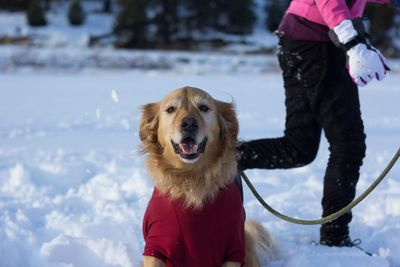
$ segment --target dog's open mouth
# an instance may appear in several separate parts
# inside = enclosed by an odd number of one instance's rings
[[[176,154],[179,154],[181,158],[188,160],[194,160],[198,158],[201,152],[203,154],[207,143],[207,137],[205,137],[201,143],[197,144],[195,140],[191,137],[186,137],[178,144],[171,140],[172,145]]]

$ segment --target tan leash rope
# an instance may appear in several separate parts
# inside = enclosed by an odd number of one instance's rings
[[[293,218],[280,213],[267,204],[260,195],[252,184],[249,179],[243,171],[239,171],[240,174],[253,194],[262,205],[267,210],[277,217],[286,221],[298,224],[306,225],[310,225],[323,224],[332,221],[351,210],[351,209],[357,205],[369,195],[386,176],[391,169],[395,164],[400,156],[400,147],[392,159],[383,171],[376,180],[372,183],[370,187],[358,197],[349,204],[340,210],[332,214],[327,216],[320,219],[310,220],[305,220]]]

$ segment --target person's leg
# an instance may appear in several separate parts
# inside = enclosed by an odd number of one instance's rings
[[[322,125],[329,143],[331,153],[324,180],[324,189],[322,203],[324,217],[340,209],[353,200],[360,167],[365,153],[365,136],[361,117],[358,94],[358,90],[345,69],[346,61],[344,53],[329,43],[307,42],[283,40],[279,58],[284,78],[286,101],[286,128],[284,137],[273,139],[264,139],[247,142],[241,145],[242,157],[239,162],[239,167],[243,169],[252,168],[289,168],[304,165],[312,161],[318,149],[320,134],[320,125]],[[352,217],[349,212],[333,222],[325,224],[321,227],[321,243],[329,245],[344,245],[343,241],[348,239],[348,225]]]
[[[255,140],[240,144],[241,157],[239,161],[239,168],[243,170],[253,168],[262,168],[266,169],[283,168],[289,168],[303,166],[313,161],[317,153],[319,145],[321,132],[321,128],[314,115],[309,103],[309,89],[319,85],[321,78],[321,69],[322,65],[320,53],[321,49],[318,42],[311,42],[281,39],[280,44],[280,50],[278,56],[283,75],[285,92],[286,118],[286,122],[284,136],[279,138],[271,138]]]
[[[312,108],[318,116],[318,120],[322,126],[326,137],[329,143],[330,156],[324,179],[324,186],[322,203],[324,216],[334,213],[345,206],[353,200],[355,196],[356,186],[359,176],[359,170],[366,151],[364,129],[361,117],[360,106],[357,86],[353,83],[345,67],[346,63],[346,58],[344,52],[337,48],[332,43],[325,46],[326,52],[326,72],[324,79],[318,92],[311,96],[310,101]],[[344,246],[349,245],[349,232],[348,225],[352,218],[351,211],[336,220],[321,226],[320,233],[320,243],[331,246]]]

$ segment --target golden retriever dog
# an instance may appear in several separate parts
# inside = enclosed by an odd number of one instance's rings
[[[237,173],[236,151],[239,126],[233,104],[216,100],[203,90],[190,87],[186,87],[175,90],[163,98],[161,102],[148,104],[143,107],[140,130],[143,151],[147,154],[146,162],[148,173],[154,184],[154,191],[143,220],[143,232],[146,245],[144,251],[143,266],[206,267],[229,267],[244,266],[253,267],[260,266],[260,259],[257,254],[268,260],[276,256],[277,250],[273,241],[267,232],[258,222],[246,222],[241,192],[234,180]]]

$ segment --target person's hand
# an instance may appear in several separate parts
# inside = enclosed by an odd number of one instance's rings
[[[390,70],[386,58],[381,54],[379,50],[371,46],[367,46],[366,44],[361,43],[356,45],[347,51],[347,54],[349,58],[348,63],[348,70],[350,75],[355,83],[359,86],[365,86],[369,82],[374,79],[381,81],[385,78],[386,73]]]
[[[380,81],[384,79],[386,74],[390,70],[386,59],[379,50],[370,45],[367,40],[367,35],[361,19],[356,19],[354,20],[344,20],[330,32],[330,36],[333,42],[339,47],[346,51],[348,58],[348,71],[354,82],[359,86],[364,86],[373,79]]]

